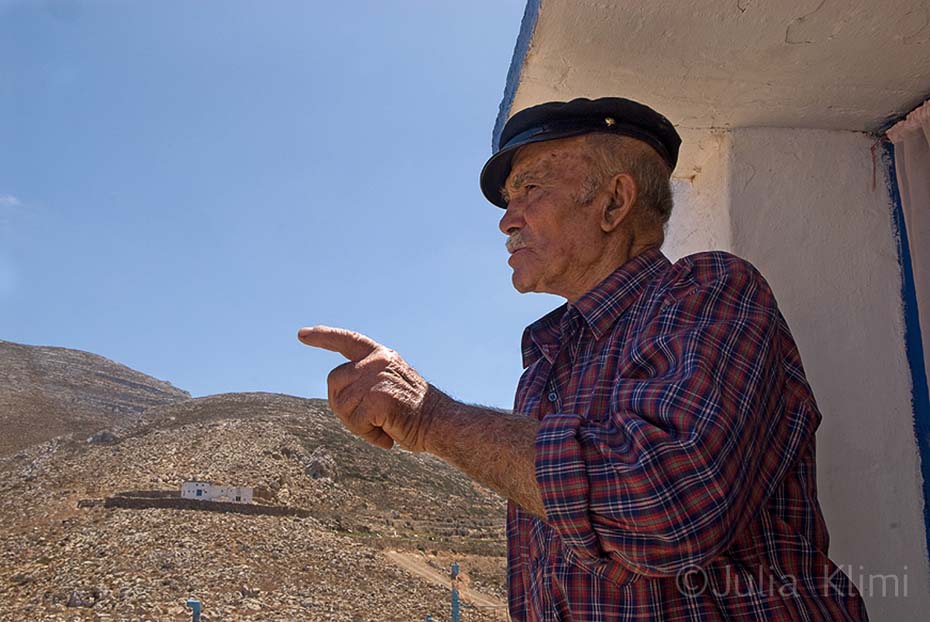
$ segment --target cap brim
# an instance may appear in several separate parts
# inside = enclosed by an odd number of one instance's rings
[[[482,192],[489,202],[501,208],[507,209],[507,203],[501,194],[501,189],[510,173],[513,158],[518,149],[529,144],[576,136],[590,132],[591,128],[578,128],[555,133],[552,132],[529,138],[521,142],[511,143],[490,157],[482,169],[480,176],[480,185]]]
[[[518,145],[496,152],[485,164],[480,175],[480,185],[482,192],[489,202],[506,210],[507,204],[500,191],[509,174],[515,152],[522,145]]]

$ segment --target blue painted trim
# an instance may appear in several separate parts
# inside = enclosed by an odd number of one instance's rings
[[[905,330],[905,346],[912,377],[912,405],[914,417],[914,428],[920,459],[920,468],[923,479],[925,538],[930,553],[930,390],[928,384],[918,311],[918,305],[906,227],[897,180],[893,145],[887,141],[882,141],[882,161],[888,173],[887,185],[892,202],[892,217],[902,278],[901,295],[902,293]]]
[[[492,153],[497,151],[501,134],[510,112],[520,80],[522,70],[539,15],[541,0],[528,0],[526,5],[513,55],[508,72],[503,98],[500,104],[492,135]]]

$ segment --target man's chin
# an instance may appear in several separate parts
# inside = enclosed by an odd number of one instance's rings
[[[516,271],[512,276],[512,284],[515,290],[516,290],[520,293],[530,293],[536,291],[533,283],[526,280],[520,278]]]

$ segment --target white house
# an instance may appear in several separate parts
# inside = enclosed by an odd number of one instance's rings
[[[727,250],[752,261],[769,280],[801,351],[808,377],[824,417],[816,438],[819,496],[831,535],[830,554],[862,591],[872,620],[920,620],[930,612],[930,403],[924,354],[930,355],[930,192],[909,186],[930,179],[930,172],[908,159],[903,126],[885,131],[930,96],[930,7],[925,1],[805,0],[716,0],[595,2],[590,0],[528,0],[493,138],[495,144],[508,117],[519,110],[549,100],[619,96],[641,101],[668,116],[684,139],[675,182],[675,205],[663,252],[673,260],[701,249]],[[875,578],[898,581],[895,594],[876,589]],[[908,123],[915,126],[921,113],[915,111]]]
[[[201,481],[188,481],[181,484],[181,497],[183,498],[203,500],[208,501],[223,501],[237,503],[251,503],[253,499],[253,487],[240,487],[220,485]]]

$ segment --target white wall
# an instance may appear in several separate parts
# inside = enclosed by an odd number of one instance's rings
[[[693,180],[681,184],[665,250],[673,258],[704,247],[727,249],[753,262],[769,280],[800,349],[808,377],[824,417],[818,436],[818,491],[831,536],[831,557],[840,564],[852,566],[851,578],[863,587],[872,622],[925,619],[930,607],[930,578],[923,519],[921,482],[910,400],[910,374],[904,348],[899,265],[893,236],[886,176],[872,137],[856,132],[793,129],[747,128],[730,131],[720,142],[720,151]],[[869,594],[869,575],[897,574],[903,592],[905,574],[909,595],[894,597]]]
[[[210,500],[226,501],[236,503],[252,503],[253,489],[249,487],[221,486],[213,486],[209,496]],[[236,497],[239,497],[238,501]]]
[[[251,503],[253,500],[253,488],[249,487],[241,487],[216,485],[206,482],[183,482],[181,488],[181,498],[187,498],[205,500],[218,500],[242,503]],[[200,496],[196,495],[198,490],[203,491]],[[237,495],[241,498],[237,501],[236,499]]]
[[[673,184],[675,205],[688,205],[687,209],[674,209],[667,229],[664,250],[672,261],[689,254],[706,250],[731,250],[731,232],[729,208],[730,158],[730,133],[708,133],[705,139],[701,141],[704,147],[702,154],[703,159],[698,174],[687,180],[675,180]]]
[[[183,482],[181,486],[181,497],[186,498],[206,500],[211,486],[208,482]],[[200,497],[196,494],[198,490],[203,491]]]

